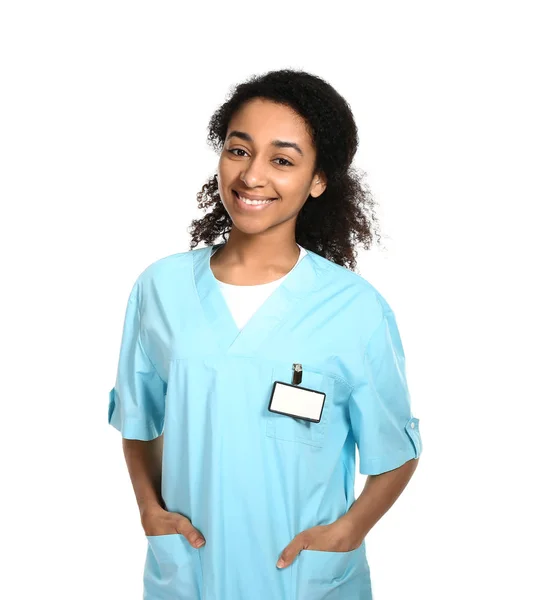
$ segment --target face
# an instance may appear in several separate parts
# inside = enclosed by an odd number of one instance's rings
[[[265,99],[255,98],[248,102],[235,113],[228,126],[225,142],[220,157],[218,167],[218,190],[223,204],[235,227],[247,234],[257,234],[269,229],[281,227],[294,228],[297,215],[310,195],[317,197],[324,191],[326,182],[323,174],[313,174],[316,153],[310,136],[306,130],[304,120],[292,109]]]

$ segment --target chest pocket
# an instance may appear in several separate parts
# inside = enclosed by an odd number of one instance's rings
[[[319,448],[323,446],[327,430],[329,419],[330,406],[333,400],[333,396],[335,379],[321,371],[303,364],[302,381],[297,385],[321,392],[326,394],[320,422],[316,423],[308,420],[268,411],[266,435],[272,438],[311,445]],[[275,365],[272,370],[271,391],[275,381],[287,383],[292,383],[293,372],[291,363],[285,363],[281,365]]]

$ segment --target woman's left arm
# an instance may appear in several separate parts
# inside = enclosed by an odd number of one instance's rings
[[[339,552],[345,552],[357,549],[362,543],[367,533],[392,505],[403,491],[414,472],[417,466],[418,458],[409,460],[398,468],[375,475],[368,475],[363,490],[347,512],[331,524],[315,526],[296,535],[293,539],[282,551],[277,564],[278,568],[285,568],[293,562],[302,549],[306,549]]]
[[[376,475],[368,475],[363,490],[346,513],[337,520],[335,524],[342,527],[341,532],[351,547],[356,548],[360,546],[367,534],[396,501],[407,485],[417,467],[419,458],[409,460],[398,468]]]

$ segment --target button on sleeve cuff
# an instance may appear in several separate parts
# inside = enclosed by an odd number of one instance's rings
[[[361,474],[368,475],[377,475],[398,468],[410,460],[419,458],[422,452],[422,442],[419,429],[419,418],[412,417],[407,422],[404,427],[406,443],[403,448],[398,448],[397,452],[390,453],[386,456],[369,458],[360,456],[360,465],[359,470]]]

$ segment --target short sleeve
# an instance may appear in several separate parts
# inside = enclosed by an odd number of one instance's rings
[[[350,420],[359,454],[359,470],[361,474],[374,475],[395,469],[412,459],[419,457],[422,451],[422,444],[419,428],[419,419],[412,416],[410,395],[406,378],[404,351],[394,314],[390,308],[383,315],[382,320],[368,341],[364,357],[364,376],[361,384],[354,387],[350,397]]]
[[[109,391],[108,423],[122,433],[123,438],[148,441],[160,436],[163,432],[166,386],[144,349],[141,338],[142,331],[140,313],[139,286],[137,281],[129,295],[124,321],[115,386]]]

